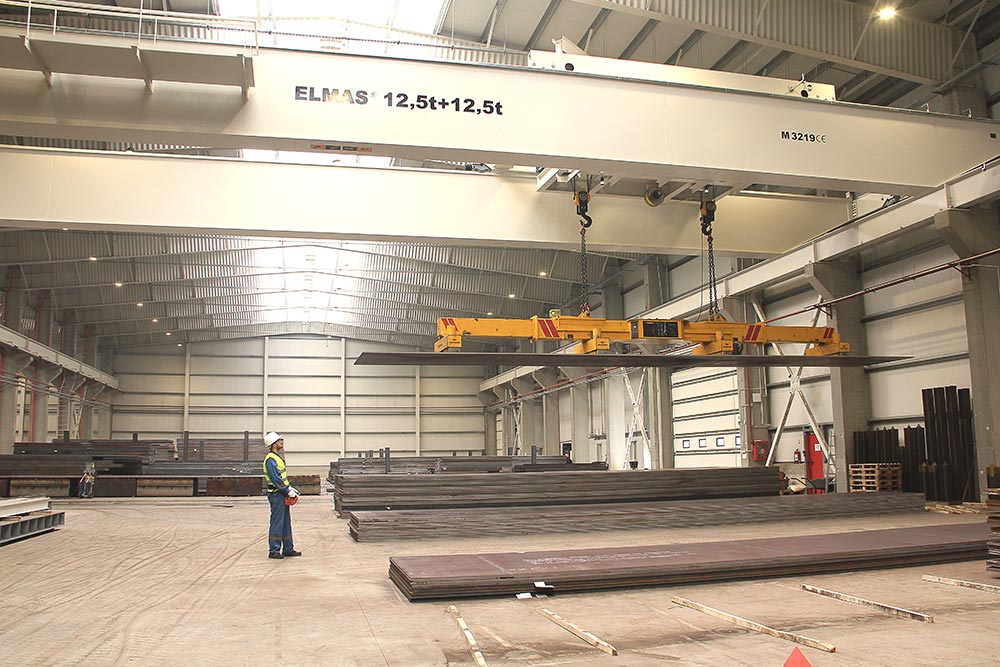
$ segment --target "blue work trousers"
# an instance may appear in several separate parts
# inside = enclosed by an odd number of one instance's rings
[[[285,495],[279,491],[267,494],[270,507],[270,523],[268,543],[270,553],[280,553],[283,549],[286,554],[293,550],[292,532],[289,506],[285,504]]]

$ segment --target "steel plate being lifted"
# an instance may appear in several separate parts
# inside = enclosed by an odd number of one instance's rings
[[[898,356],[806,356],[776,355],[660,355],[626,354],[550,354],[528,353],[412,352],[391,353],[387,352],[363,352],[356,361],[354,365],[424,365],[447,366],[526,366],[604,368],[633,367],[858,367],[903,360],[909,358]]]

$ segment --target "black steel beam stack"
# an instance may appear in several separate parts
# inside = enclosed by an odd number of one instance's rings
[[[899,464],[902,474],[902,492],[924,493],[924,481],[921,465],[926,459],[924,448],[923,427],[909,427],[904,430],[902,443],[900,443],[898,430],[894,428],[879,429],[872,431],[859,431],[854,433],[854,454],[853,463],[860,464],[890,463]]]
[[[926,433],[926,459],[924,465],[925,492],[928,500],[958,503],[978,500],[978,482],[970,390],[949,386],[922,390],[922,394]]]

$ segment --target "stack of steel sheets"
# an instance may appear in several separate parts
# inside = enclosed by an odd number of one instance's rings
[[[499,508],[385,511],[354,511],[350,513],[349,531],[358,542],[451,537],[499,537],[515,535],[634,530],[764,522],[779,519],[811,519],[925,511],[923,494],[883,493],[855,494],[833,494],[703,500],[677,500],[673,501]]]
[[[779,538],[558,551],[395,557],[390,558],[389,576],[409,600],[502,595],[534,590],[538,581],[558,592],[595,590],[639,586],[691,583],[947,562],[983,558],[989,533],[983,523],[959,524]]]
[[[991,533],[991,540],[988,546],[988,554],[987,569],[995,576],[1000,576],[1000,488],[995,488],[987,490],[987,505],[988,523]]]
[[[532,464],[531,456],[389,456],[389,474],[489,473],[497,473],[517,465]],[[328,481],[335,484],[335,476],[343,474],[385,474],[386,461],[381,455],[370,457],[353,457],[341,458],[330,463]],[[565,457],[554,455],[539,455],[535,457],[535,464],[556,465],[565,465]]]
[[[340,513],[364,510],[494,507],[579,504],[779,495],[779,476],[777,467],[756,468],[669,469],[665,470],[522,473],[506,475],[337,475],[335,485],[335,510]]]

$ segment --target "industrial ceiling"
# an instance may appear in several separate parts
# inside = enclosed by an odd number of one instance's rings
[[[0,262],[7,266],[6,289],[27,289],[29,309],[48,305],[59,313],[58,322],[71,322],[115,347],[304,331],[431,348],[437,317],[447,315],[525,318],[558,306],[572,311],[579,302],[579,255],[567,250],[507,249],[403,243],[179,236],[141,233],[10,229],[0,232]],[[938,103],[935,91],[967,83],[993,62],[977,55],[994,53],[1000,32],[1000,0],[904,0],[896,4],[903,26],[933,45],[943,39],[952,54],[951,63],[929,62],[917,52],[865,62],[865,31],[894,29],[871,22],[843,54],[831,45],[827,29],[809,22],[768,24],[767,5],[777,16],[789,0],[742,3],[725,0],[686,4],[704,10],[701,15],[669,10],[678,3],[638,0],[451,0],[441,7],[434,36],[405,33],[406,40],[432,44],[479,45],[482,50],[466,49],[467,58],[502,58],[521,63],[530,49],[553,51],[553,40],[564,38],[591,55],[836,85],[838,100],[915,109]],[[281,19],[272,13],[260,22],[262,38],[278,45],[293,39],[295,47],[370,53],[374,42],[389,56],[399,35],[393,32],[391,8],[379,39],[359,38],[363,27],[342,19],[339,25],[353,37],[308,30],[302,17]],[[624,275],[637,265],[653,263],[663,267],[685,258],[606,252],[592,254],[588,269],[596,293],[604,285],[620,285]],[[2,143],[89,149],[238,156],[240,152],[205,146],[152,146],[6,136]],[[220,4],[207,0],[161,0],[145,9],[217,15]],[[871,4],[802,0],[799,5],[838,6],[851,20],[871,14]],[[0,24],[24,21],[17,3],[0,4]],[[987,90],[982,113],[1000,99],[999,92]],[[426,167],[467,169],[467,164],[426,163]],[[139,3],[108,0],[102,5],[138,7]],[[959,75],[927,76],[934,68]],[[30,314],[23,320],[27,334],[33,325]]]

